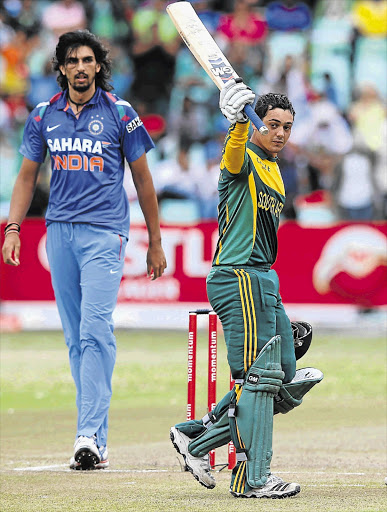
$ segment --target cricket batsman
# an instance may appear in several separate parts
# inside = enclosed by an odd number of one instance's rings
[[[254,110],[270,132],[266,135],[261,134],[253,124],[252,135],[249,140],[250,123],[243,111],[245,105],[254,103],[255,95],[239,78],[229,80],[220,92],[220,109],[230,123],[223,150],[218,186],[219,197],[218,216],[219,236],[211,270],[207,278],[207,292],[210,303],[222,323],[227,349],[227,357],[235,386],[204,418],[177,424],[170,429],[171,442],[183,457],[187,468],[202,485],[210,489],[215,488],[215,479],[211,473],[208,452],[232,440],[236,449],[237,462],[232,472],[230,490],[233,497],[260,498],[287,498],[300,493],[299,483],[288,483],[271,473],[273,414],[288,412],[301,403],[303,395],[324,377],[318,369],[306,368],[296,371],[296,359],[305,353],[311,343],[312,327],[304,322],[290,322],[281,300],[278,275],[272,267],[277,257],[277,233],[285,198],[285,190],[277,160],[278,154],[289,140],[296,112],[286,95],[269,93],[259,97]]]

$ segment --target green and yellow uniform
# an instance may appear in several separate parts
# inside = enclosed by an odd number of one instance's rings
[[[276,159],[270,157],[259,147],[248,141],[248,124],[237,124],[230,127],[224,146],[218,187],[219,193],[219,238],[213,261],[213,267],[207,278],[207,291],[210,302],[222,322],[228,351],[228,360],[234,378],[242,378],[257,356],[259,351],[272,336],[280,334],[282,338],[282,363],[286,383],[294,377],[296,367],[292,332],[290,322],[284,310],[279,292],[278,276],[271,267],[277,256],[278,243],[277,234],[281,212],[285,201],[284,185]]]
[[[275,261],[277,254],[277,234],[280,216],[285,200],[285,193],[281,175],[276,159],[267,156],[265,152],[253,143],[247,141],[248,133],[248,124],[237,124],[230,127],[224,146],[218,187],[219,193],[219,239],[213,262],[213,266],[226,265],[242,265],[270,267]]]
[[[219,236],[211,270],[207,278],[207,292],[210,303],[222,323],[227,349],[227,356],[233,378],[238,380],[233,390],[226,394],[213,410],[210,419],[212,426],[208,428],[207,418],[177,424],[176,428],[192,439],[188,446],[189,452],[196,457],[201,457],[212,449],[227,443],[231,439],[228,417],[230,403],[237,403],[242,393],[241,383],[263,347],[275,335],[281,335],[281,366],[285,375],[283,382],[290,382],[295,375],[296,365],[293,336],[290,322],[285,312],[279,291],[278,275],[271,267],[276,260],[278,247],[277,234],[281,213],[285,200],[284,186],[276,159],[270,157],[259,147],[248,141],[249,124],[236,123],[230,127],[224,145],[218,186],[219,196],[218,216]],[[244,493],[250,489],[246,479],[246,461],[239,461],[233,471],[231,482],[231,492]],[[253,414],[250,421],[255,421]]]

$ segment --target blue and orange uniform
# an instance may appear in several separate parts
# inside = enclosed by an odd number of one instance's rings
[[[123,272],[125,250],[129,235],[130,212],[128,199],[123,185],[125,166],[125,160],[130,164],[155,147],[140,118],[130,104],[111,93],[97,87],[94,95],[77,118],[68,104],[68,90],[57,94],[50,101],[41,103],[32,111],[26,123],[20,152],[31,161],[42,163],[48,151],[52,170],[49,201],[46,213],[47,237],[47,251],[53,287],[69,353],[70,365],[77,391],[76,401],[78,410],[77,436],[97,436],[97,446],[107,446],[108,412],[112,393],[111,382],[116,356],[116,346],[112,317]]]

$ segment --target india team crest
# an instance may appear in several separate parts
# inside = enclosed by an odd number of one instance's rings
[[[103,131],[104,127],[102,122],[99,120],[94,120],[89,123],[88,128],[89,132],[93,135],[100,135]]]

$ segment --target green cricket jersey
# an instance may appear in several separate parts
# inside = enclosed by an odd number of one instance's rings
[[[281,212],[285,201],[285,191],[279,168],[275,158],[270,157],[259,147],[248,141],[249,122],[245,124],[237,123],[229,128],[224,145],[218,186],[219,198],[218,216],[219,230],[219,237],[213,261],[213,266],[224,265],[235,265],[270,266],[275,262],[277,255],[277,234]]]

